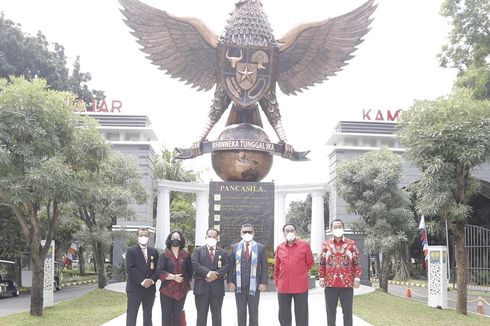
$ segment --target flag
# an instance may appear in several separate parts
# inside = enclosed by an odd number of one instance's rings
[[[427,269],[428,261],[428,238],[425,223],[425,219],[423,214],[421,218],[419,225],[420,239],[422,248],[424,255],[424,265]]]
[[[78,252],[77,245],[76,241],[73,241],[70,246],[65,260],[65,266],[67,265],[71,265],[71,264],[76,257]]]

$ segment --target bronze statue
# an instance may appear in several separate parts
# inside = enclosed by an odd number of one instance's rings
[[[281,121],[281,116],[276,96],[276,82],[283,93],[293,95],[333,76],[347,63],[369,29],[370,18],[376,7],[373,0],[369,0],[358,8],[344,15],[318,22],[303,24],[293,29],[280,39],[276,40],[259,0],[241,0],[237,2],[223,34],[219,37],[214,35],[199,19],[176,17],[136,0],[119,0],[125,9],[121,11],[126,18],[126,24],[134,30],[133,34],[143,47],[142,51],[149,54],[149,59],[172,77],[177,78],[201,90],[209,90],[216,85],[214,97],[205,127],[189,153],[179,153],[178,158],[190,158],[202,154],[202,144],[212,128],[233,101],[226,126],[244,123],[262,126],[259,110],[259,105],[278,136],[283,156],[290,159],[302,160],[306,154],[295,152],[287,140]]]

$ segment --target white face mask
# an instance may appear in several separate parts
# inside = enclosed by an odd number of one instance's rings
[[[344,233],[344,229],[333,229],[332,234],[333,232],[334,237],[340,238],[341,237],[342,237]]]
[[[149,241],[149,237],[145,236],[139,236],[138,239],[138,243],[144,246],[147,245],[148,241]]]
[[[285,237],[287,241],[294,241],[296,237],[296,235],[295,234],[290,232],[291,233],[287,233]]]
[[[217,243],[217,240],[214,238],[207,238],[206,240],[206,244],[210,247],[215,247]]]
[[[253,235],[248,233],[244,233],[246,234],[242,234],[241,237],[245,242],[249,242],[253,239]]]

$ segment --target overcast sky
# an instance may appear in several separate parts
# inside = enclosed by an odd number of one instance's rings
[[[294,184],[326,181],[328,174],[328,154],[330,149],[325,145],[336,123],[341,120],[362,120],[362,110],[384,111],[410,108],[415,99],[432,99],[450,92],[456,74],[454,70],[439,68],[437,56],[446,40],[449,29],[448,22],[438,14],[442,0],[377,0],[378,5],[370,31],[350,62],[337,76],[297,96],[286,96],[278,91],[278,99],[288,140],[298,151],[311,150],[309,162],[290,162],[276,156],[270,173],[263,181],[275,180],[279,184]],[[202,130],[214,92],[198,92],[183,83],[169,77],[148,61],[123,21],[119,3],[115,0],[1,0],[0,8],[8,18],[22,25],[22,30],[33,35],[39,30],[45,34],[50,42],[58,42],[64,46],[71,66],[75,56],[80,54],[82,70],[92,73],[91,88],[105,90],[108,101],[122,100],[124,113],[139,113],[148,115],[162,145],[170,149],[190,146]],[[362,4],[364,0],[311,0],[291,1],[261,0],[277,39],[298,23],[322,20],[343,14]],[[235,0],[142,0],[146,3],[175,15],[197,17],[219,35],[224,28],[227,19],[234,6]],[[212,171],[208,154],[185,163],[188,167],[204,172],[205,179],[220,180]],[[207,139],[216,139],[223,128],[227,113],[215,127]],[[265,129],[272,141],[278,141],[275,133],[263,117]]]

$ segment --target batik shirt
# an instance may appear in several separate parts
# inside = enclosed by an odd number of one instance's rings
[[[345,237],[338,241],[335,241],[334,238],[324,241],[322,245],[322,252],[320,260],[319,277],[325,279],[325,287],[353,287],[353,282],[355,278],[360,278],[361,273],[360,258],[358,250],[354,241]]]

